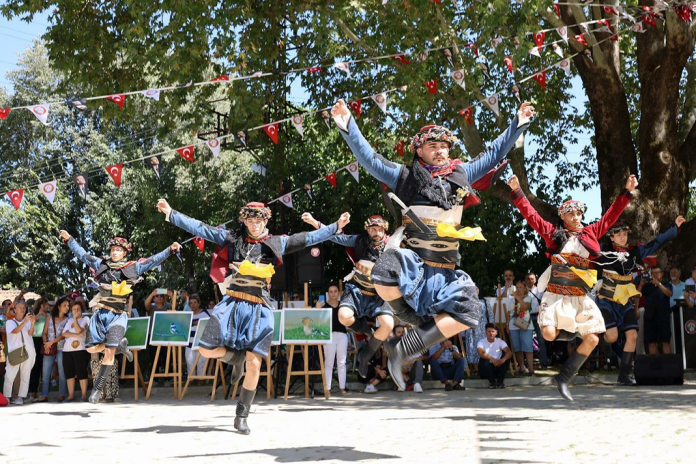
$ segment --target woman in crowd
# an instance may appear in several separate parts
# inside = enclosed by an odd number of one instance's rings
[[[512,347],[518,366],[518,375],[525,375],[524,359],[526,358],[530,376],[534,376],[533,355],[533,325],[531,322],[531,297],[525,284],[524,281],[518,281],[515,285],[515,290],[511,295],[516,300],[511,312],[506,314]]]
[[[53,366],[57,363],[59,375],[59,396],[58,401],[61,402],[65,400],[67,393],[67,386],[65,374],[63,367],[63,356],[64,338],[63,331],[68,321],[68,314],[70,310],[70,304],[68,298],[62,297],[57,301],[52,310],[51,315],[44,326],[44,330],[42,335],[43,343],[43,353],[41,397],[36,402],[43,402],[47,401],[50,387],[51,375],[53,370]]]
[[[81,393],[81,400],[85,403],[88,399],[87,395],[88,387],[88,368],[90,361],[90,355],[86,350],[85,343],[86,331],[90,321],[88,317],[83,315],[83,301],[73,301],[70,305],[70,310],[73,316],[65,326],[62,333],[64,337],[63,360],[63,369],[67,380],[68,396],[65,402],[70,402],[74,401],[75,386],[75,377],[79,381]]]
[[[195,367],[194,362],[196,359],[197,351],[192,350],[192,345],[198,329],[198,325],[201,319],[211,318],[210,312],[206,309],[202,309],[201,300],[198,294],[192,294],[188,299],[188,305],[193,313],[191,330],[190,332],[189,343],[185,351],[185,357],[187,365],[187,376],[198,375],[202,375],[205,364],[205,358],[201,355]]]
[[[336,358],[339,386],[341,394],[346,394],[346,364],[348,340],[345,326],[340,323],[338,315],[340,290],[337,285],[331,285],[328,289],[328,302],[320,302],[319,307],[332,308],[332,343],[324,345],[326,389],[330,392],[332,382],[334,362]]]
[[[35,332],[32,338],[36,354],[36,358],[33,366],[31,372],[29,384],[29,393],[34,400],[38,397],[43,361],[43,356],[42,351],[43,341],[42,337],[43,331],[42,327],[45,325],[49,310],[49,304],[47,298],[41,298],[35,302],[33,309],[33,313],[36,319],[35,326]]]
[[[486,337],[485,326],[489,323],[494,322],[494,318],[492,306],[488,304],[487,299],[479,297],[479,323],[477,327],[461,333],[466,345],[466,355],[467,361],[471,375],[477,375],[480,357],[477,351],[477,347],[478,341]],[[480,295],[479,287],[476,287],[477,295]]]
[[[12,404],[20,405],[24,404],[24,399],[28,394],[30,374],[34,363],[36,355],[32,339],[34,331],[35,316],[26,314],[26,305],[22,300],[14,305],[15,317],[13,320],[8,320],[6,325],[7,345],[7,350],[9,354],[14,350],[24,346],[28,355],[28,359],[17,365],[12,365],[7,358],[3,390],[4,394],[7,398],[11,398],[15,378],[20,375],[20,384],[18,396],[12,400]]]

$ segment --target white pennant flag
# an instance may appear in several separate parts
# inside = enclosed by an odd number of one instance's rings
[[[381,93],[374,95],[371,97],[382,111],[383,111],[383,113],[387,114],[387,94],[385,93]]]
[[[566,43],[568,43],[568,31],[566,26],[564,26],[556,29],[557,32]]]
[[[560,46],[558,44],[554,43],[553,42],[552,47],[554,52],[561,58],[565,57],[564,56],[564,53]]]
[[[492,46],[494,50],[498,48],[496,47],[499,46],[502,42],[502,38],[498,37],[495,37],[492,42]]]
[[[347,166],[347,170],[351,173],[357,182],[359,183],[359,167],[358,162],[353,162]]]
[[[148,90],[145,90],[140,93],[149,98],[159,101],[160,95],[160,90],[158,89],[152,89]]]
[[[57,181],[49,181],[51,182],[40,183],[39,188],[46,197],[51,204],[53,204],[55,197],[57,186]]]
[[[350,66],[349,68],[349,63],[343,62],[339,62],[334,64],[335,67],[344,72],[345,72],[348,77],[352,76],[351,75]]]
[[[643,26],[643,22],[641,21],[636,23],[631,26],[631,30],[634,32],[640,33],[644,33],[646,31],[644,27]]]
[[[303,116],[301,115],[294,115],[291,119],[292,123],[300,135],[301,136],[303,137]]]
[[[561,60],[558,64],[559,67],[564,70],[567,75],[571,75],[570,62],[568,58]]]
[[[465,84],[464,77],[465,77],[463,69],[459,69],[461,70],[456,70],[452,72],[451,76],[455,81],[458,85],[459,85],[464,89],[466,89]]]
[[[27,107],[44,125],[48,125],[47,119],[49,110],[49,104],[43,104]]]
[[[496,115],[497,116],[499,116],[499,101],[498,94],[494,94],[494,95],[487,97],[486,101],[492,110]]]
[[[292,195],[293,194],[290,193],[283,195],[280,199],[280,201],[285,205],[290,208],[293,208]]]
[[[539,47],[532,47],[534,48],[530,49],[529,53],[535,56],[540,57],[541,57]]]
[[[206,144],[211,151],[214,157],[216,158],[219,156],[220,150],[220,142],[218,138],[213,138],[206,141]]]

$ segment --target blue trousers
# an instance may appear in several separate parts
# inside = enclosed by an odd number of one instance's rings
[[[43,367],[41,386],[41,397],[47,397],[49,392],[51,375],[53,369],[53,365],[57,362],[59,375],[59,390],[60,396],[67,396],[68,393],[66,379],[63,366],[63,351],[59,350],[56,356],[43,356],[43,362],[42,369]]]
[[[430,362],[431,370],[434,377],[435,377],[443,383],[450,380],[461,382],[462,380],[466,365],[465,359],[463,357],[458,360],[454,361],[451,365],[444,367],[439,363],[437,359],[431,359]]]

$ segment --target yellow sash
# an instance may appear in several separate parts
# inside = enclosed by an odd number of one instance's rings
[[[244,260],[239,267],[240,274],[247,276],[251,276],[259,278],[269,278],[273,276],[275,272],[273,265],[269,265],[261,267],[254,264],[247,260]]]
[[[456,228],[452,223],[437,223],[436,232],[439,237],[447,237],[461,239],[469,241],[473,241],[477,240],[486,241],[482,234],[480,227],[473,228],[469,227],[464,227],[458,230]]]

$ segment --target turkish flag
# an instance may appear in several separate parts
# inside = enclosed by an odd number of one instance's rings
[[[322,71],[322,67],[318,66],[314,67],[306,68],[306,71],[310,73],[314,73]]]
[[[553,6],[554,11],[559,18],[561,18],[560,7],[557,3],[554,3]]]
[[[193,162],[195,162],[194,157],[194,146],[192,145],[190,146],[184,147],[176,149],[176,150],[182,157],[188,161]]]
[[[479,56],[478,48],[476,44],[477,43],[470,43],[466,46],[471,50],[472,50],[476,58],[480,57]]]
[[[401,140],[397,142],[394,147],[400,157],[404,158],[404,152],[405,142],[402,140]]]
[[[210,82],[215,82],[228,81],[230,80],[228,76],[226,75],[220,75],[220,76],[211,80]]]
[[[193,241],[202,253],[203,251],[204,253],[204,244],[205,242],[203,238],[199,237],[195,237],[193,240]]]
[[[614,14],[612,15],[618,16],[618,13],[612,7],[608,6],[604,6],[603,8],[605,12],[609,13],[610,14]]]
[[[273,143],[277,145],[278,143],[278,123],[273,123],[262,127],[264,130],[273,142]]]
[[[534,40],[537,47],[541,48],[543,45],[546,33],[547,32],[542,31],[541,32],[535,33],[534,36]]]
[[[349,105],[351,108],[356,114],[356,119],[360,119],[361,111],[361,101],[359,98],[358,100],[350,102],[349,101]]]
[[[15,210],[18,210],[21,204],[23,199],[24,189],[16,189],[18,190],[13,190],[6,193],[15,208]]]
[[[337,178],[336,173],[335,171],[330,174],[324,176],[331,184],[335,189],[337,186]]]
[[[123,164],[119,164],[110,166],[104,168],[114,181],[114,182],[118,188],[121,184],[121,180]]]
[[[404,54],[399,54],[393,57],[395,58],[395,59],[406,65],[411,64],[411,61],[406,59]]]
[[[574,39],[585,46],[588,46],[583,34],[579,34],[575,36],[574,35]]]
[[[70,299],[70,300],[74,301],[81,296],[79,292],[78,291],[74,291],[67,295],[66,294],[66,298]]]
[[[10,108],[6,108],[4,109],[0,109],[0,120],[2,120],[6,119],[9,114],[11,110]]]
[[[508,69],[510,73],[514,73],[513,68],[513,62],[511,57],[510,56],[506,56],[505,58],[504,56],[504,62]]]
[[[472,117],[473,113],[472,107],[469,107],[464,109],[459,112],[462,116],[464,116],[467,121],[470,125],[473,125],[473,121]]]
[[[654,28],[656,27],[656,23],[654,15],[652,12],[648,12],[650,13],[647,13],[642,16],[644,21],[652,27]]]
[[[433,79],[429,81],[424,81],[424,83],[430,93],[434,95],[437,91],[437,79]]]
[[[122,111],[125,100],[125,94],[114,94],[116,95],[111,95],[106,97],[108,101],[109,100],[117,104]]]
[[[546,71],[542,71],[533,75],[534,79],[538,82],[542,89],[545,89],[546,83]]]

